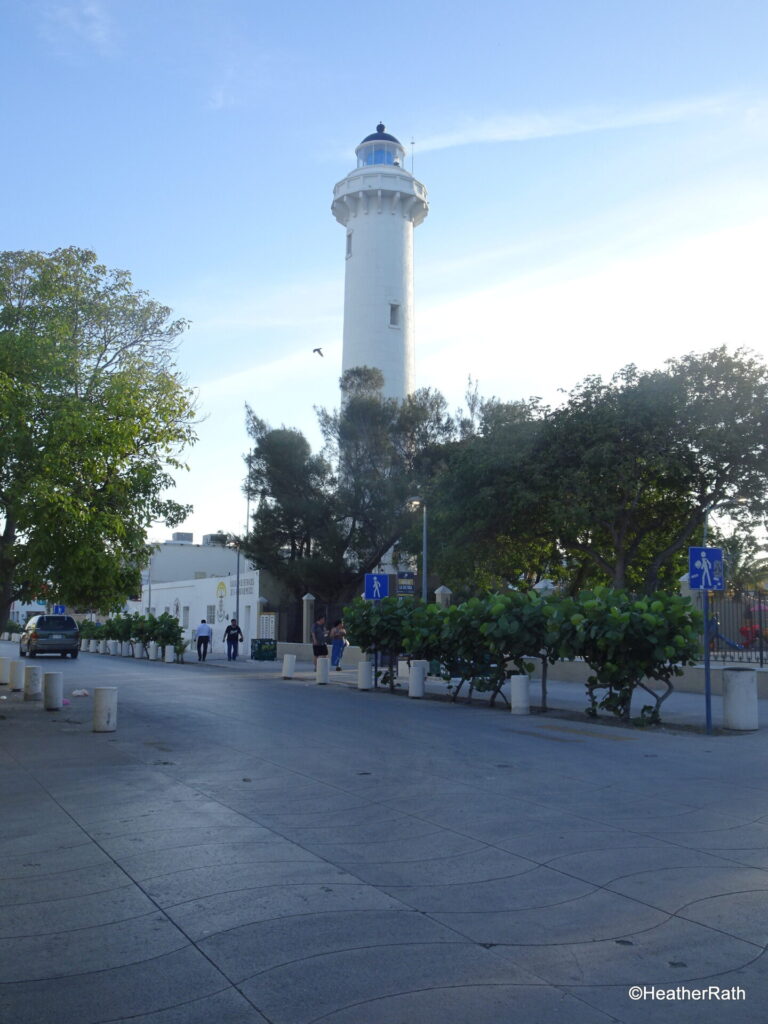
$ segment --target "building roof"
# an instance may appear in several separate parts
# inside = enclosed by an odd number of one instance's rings
[[[362,140],[361,144],[372,141],[388,141],[393,142],[400,146],[403,145],[395,137],[385,132],[385,125],[382,123],[378,123],[376,132],[367,136],[367,137]]]

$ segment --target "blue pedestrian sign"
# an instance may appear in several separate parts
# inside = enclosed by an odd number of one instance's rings
[[[690,547],[689,552],[689,585],[692,590],[721,591],[725,589],[723,554],[722,548],[706,547]]]
[[[65,614],[65,605],[54,605],[53,610],[53,614]]]
[[[388,596],[389,592],[389,578],[387,574],[377,573],[370,573],[365,575],[365,580],[364,597],[368,600],[379,600]]]

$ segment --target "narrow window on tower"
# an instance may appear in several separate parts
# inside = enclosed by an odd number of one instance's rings
[[[400,327],[400,304],[390,303],[389,310],[389,327]]]
[[[352,254],[352,234],[351,232],[346,235],[346,257],[350,258]]]

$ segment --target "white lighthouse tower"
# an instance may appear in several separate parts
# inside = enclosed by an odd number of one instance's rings
[[[403,400],[414,388],[413,245],[413,229],[423,221],[428,211],[426,188],[405,169],[405,152],[402,144],[379,124],[375,133],[366,137],[356,149],[357,167],[335,186],[332,213],[346,229],[346,264],[342,371],[364,365],[380,369],[384,377],[383,396]]]

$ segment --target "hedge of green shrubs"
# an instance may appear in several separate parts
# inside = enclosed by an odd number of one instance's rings
[[[394,687],[396,658],[403,653],[440,664],[442,676],[491,692],[493,701],[511,671],[532,672],[532,659],[542,660],[542,705],[546,707],[546,667],[557,660],[582,658],[592,670],[587,682],[588,714],[595,717],[601,708],[629,720],[632,696],[637,687],[645,688],[655,702],[643,708],[639,721],[660,722],[660,706],[672,690],[672,679],[701,657],[701,616],[686,597],[663,593],[638,598],[622,590],[600,587],[573,597],[522,591],[491,595],[446,608],[409,599],[387,598],[377,602],[358,599],[344,609],[344,619],[350,641],[369,653],[376,652],[387,666],[384,679]],[[661,696],[647,687],[645,681],[662,681],[666,687]]]
[[[114,640],[124,643],[140,644],[147,653],[151,641],[157,643],[163,650],[170,645],[180,655],[186,646],[178,619],[168,613],[164,613],[157,617],[151,614],[143,615],[135,613],[116,616],[101,624],[86,621],[80,622],[80,634],[83,639]]]

